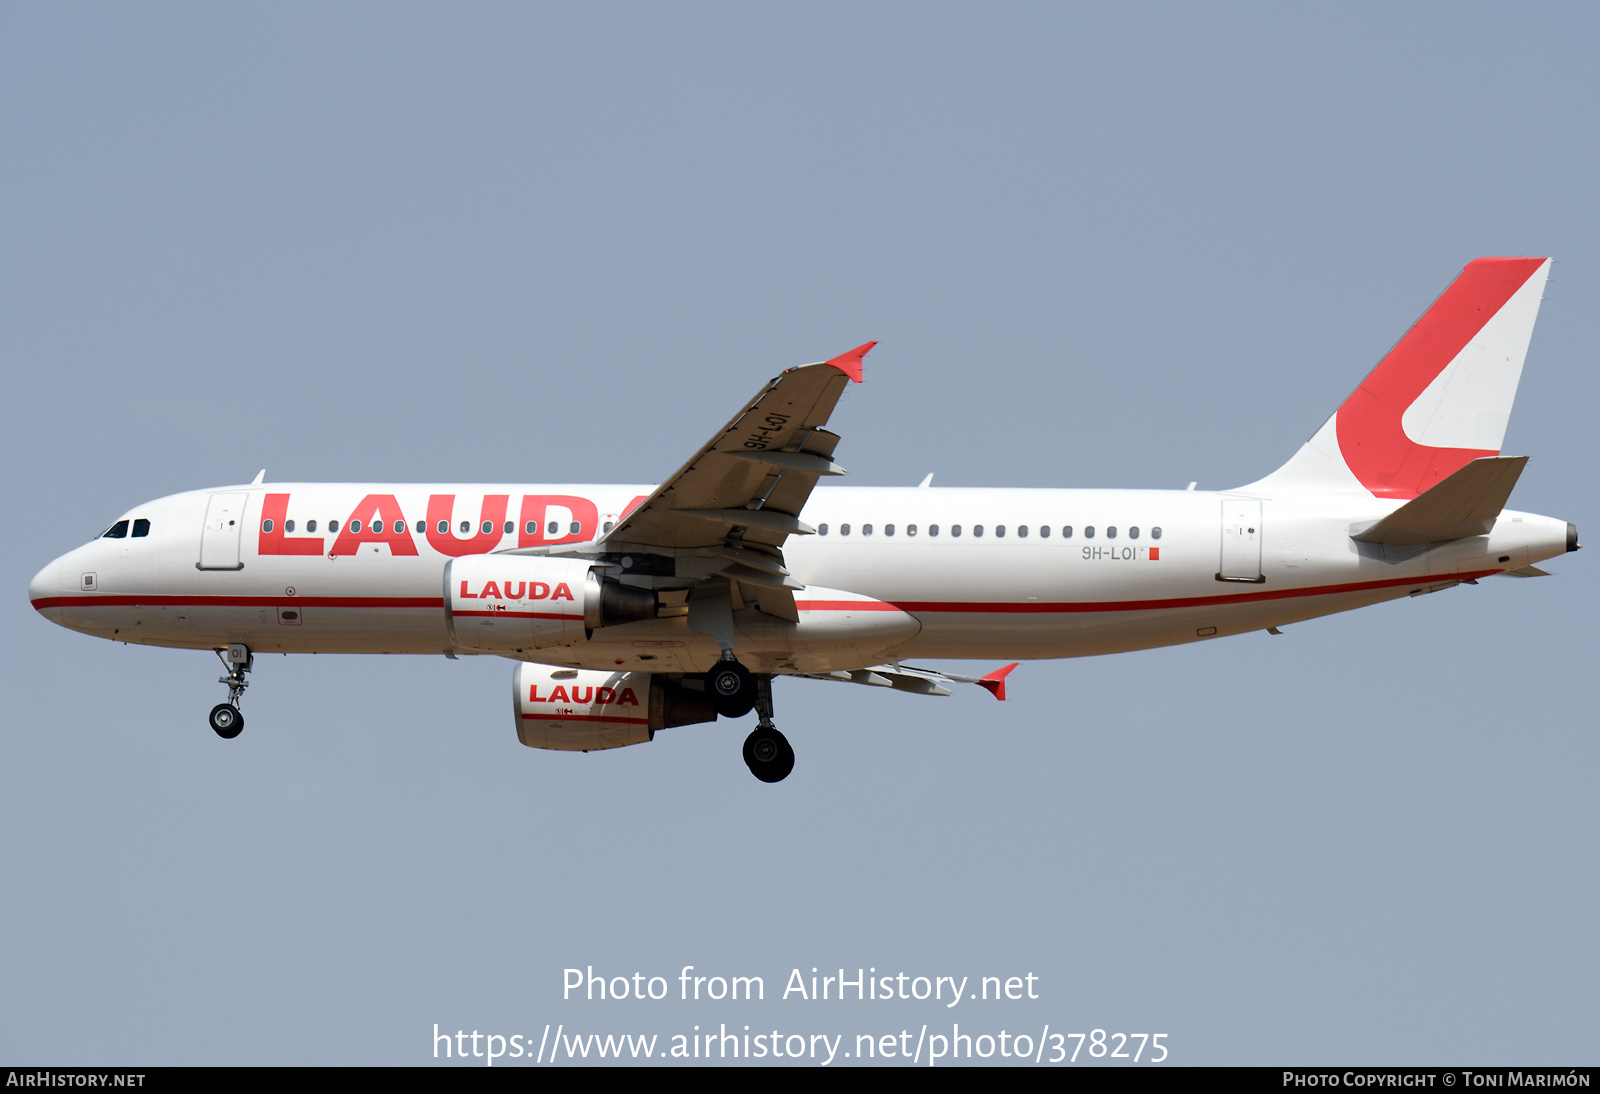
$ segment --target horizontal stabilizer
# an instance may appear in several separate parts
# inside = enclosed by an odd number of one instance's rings
[[[1394,545],[1418,545],[1487,534],[1504,507],[1528,459],[1524,457],[1488,457],[1474,460],[1374,524],[1352,533],[1351,538],[1363,542]]]
[[[1550,572],[1533,565],[1529,565],[1510,570],[1503,571],[1501,576],[1524,578],[1544,576],[1551,576]]]

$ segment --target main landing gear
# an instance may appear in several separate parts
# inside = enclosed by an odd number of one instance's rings
[[[772,714],[771,677],[764,675],[754,680],[756,694],[754,706],[758,713],[758,725],[745,740],[742,752],[745,763],[755,777],[764,782],[771,783],[779,782],[789,775],[794,766],[795,754],[787,739],[773,724]]]
[[[759,688],[756,676],[728,654],[707,675],[705,684],[707,693],[711,696],[719,714],[724,717],[733,718],[743,717],[756,705],[759,695]]]
[[[772,717],[771,676],[753,674],[727,652],[706,676],[705,687],[722,717],[740,718],[755,708],[759,719],[757,726],[743,744],[743,757],[751,772],[761,781],[771,783],[780,781],[789,775],[794,765],[794,752],[784,735],[775,728]]]
[[[229,697],[227,702],[221,703],[212,708],[209,717],[210,727],[223,739],[233,739],[241,733],[244,727],[244,718],[239,709],[239,702],[248,684],[246,675],[253,667],[253,656],[246,645],[235,643],[229,645],[225,651],[220,649],[214,651],[229,672],[218,681],[229,686]]]

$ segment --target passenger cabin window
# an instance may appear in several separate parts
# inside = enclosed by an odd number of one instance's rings
[[[849,536],[851,531],[851,526],[848,522],[840,525],[840,534],[843,536]]]
[[[515,522],[511,521],[505,521],[503,530],[504,534],[512,534],[515,530]]]
[[[575,521],[570,524],[570,533],[575,535],[581,533],[581,523],[576,521]],[[508,531],[510,530],[508,525]]]
[[[873,534],[873,525],[869,523],[862,525],[862,535],[869,535]]]
[[[1162,530],[1160,526],[1156,526],[1151,528],[1151,538],[1157,540],[1162,539]]]
[[[929,536],[936,537],[939,535],[939,525],[935,524],[929,526],[928,532]]]
[[[462,520],[459,525],[459,530],[461,534],[467,534],[471,532],[472,526],[470,521]]]
[[[559,531],[559,523],[555,521],[551,521],[548,525],[547,534],[551,536],[556,536]]]
[[[1129,539],[1137,540],[1140,535],[1140,530],[1138,526],[1131,526],[1128,530]]]
[[[272,519],[263,520],[262,527],[262,531],[265,533],[271,533],[274,527],[274,523]]]
[[[1000,525],[995,527],[995,535],[999,538],[1004,538],[1006,534],[1006,526]]]
[[[825,536],[829,533],[829,526],[827,523],[823,523],[818,526],[818,534]],[[609,531],[609,524],[608,529]]]
[[[494,523],[490,521],[483,521],[481,527],[481,533],[485,535],[491,534],[494,527]]]
[[[984,525],[974,525],[972,531],[972,535],[975,537],[982,537],[984,533]]]
[[[1094,538],[1095,534],[1094,526],[1085,526],[1083,535],[1084,534],[1086,538],[1090,539]]]
[[[349,522],[349,531],[352,533],[360,533],[362,529],[362,520],[353,520]]]
[[[418,520],[415,524],[415,532],[420,535],[425,534],[426,526],[426,522],[422,520]]]
[[[1108,526],[1105,532],[1107,539],[1115,539],[1117,535],[1117,530],[1116,526]]]
[[[286,520],[284,524],[284,529],[286,533],[293,533],[296,528],[296,523],[292,520]],[[135,536],[140,534],[136,527]]]
[[[1039,534],[1041,538],[1049,538],[1051,531],[1051,527],[1047,525],[1045,526],[1041,526],[1039,530]]]
[[[309,533],[313,533],[317,531],[317,521],[314,519],[307,521],[306,530]]]
[[[915,524],[909,524],[906,529],[906,535],[915,537],[918,533],[918,526]]]
[[[122,520],[117,522],[113,525],[104,533],[102,538],[124,538],[127,536],[130,522],[127,520]]]
[[[962,526],[958,524],[950,526],[950,536],[958,538],[962,535]]]
[[[1018,527],[1017,534],[1019,538],[1026,538],[1029,534],[1028,526],[1024,525]]]
[[[893,536],[895,533],[895,524],[886,524],[884,530],[884,534],[887,536]]]
[[[339,531],[340,523],[338,520],[332,520],[328,522],[328,532],[331,534],[335,534]]]
[[[1072,538],[1073,534],[1073,526],[1067,525],[1062,528],[1062,537],[1066,539]]]

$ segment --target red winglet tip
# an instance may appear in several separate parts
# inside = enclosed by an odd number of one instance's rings
[[[878,342],[874,340],[868,342],[830,360],[824,363],[837,368],[844,373],[854,382],[862,382],[863,376],[863,358]]]
[[[1006,697],[1005,680],[1008,674],[1020,664],[1014,662],[992,672],[979,679],[976,683],[990,691],[998,701],[1005,701]]]

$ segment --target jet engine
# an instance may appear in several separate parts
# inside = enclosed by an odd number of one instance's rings
[[[599,628],[655,618],[657,603],[656,593],[604,579],[594,563],[578,559],[494,554],[453,558],[444,569],[444,600],[449,636],[457,647],[488,652],[513,653],[584,641]]]
[[[516,667],[514,678],[514,712],[519,740],[526,746],[555,750],[594,751],[651,741],[657,729],[716,720],[717,714],[710,695],[669,682],[649,673],[558,668],[524,662]]]

